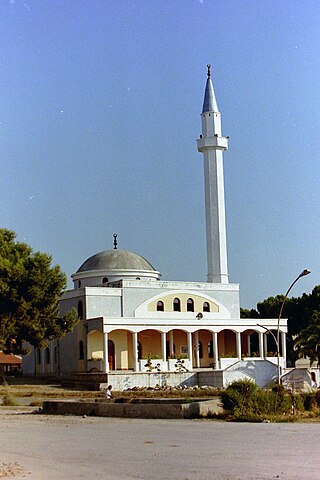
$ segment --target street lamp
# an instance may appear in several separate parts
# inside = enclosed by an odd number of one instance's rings
[[[278,385],[280,385],[281,374],[280,363],[280,350],[279,346],[280,338],[280,321],[284,306],[286,300],[290,291],[297,281],[302,277],[307,275],[311,273],[312,272],[308,269],[304,269],[297,277],[292,283],[285,294],[285,295],[282,302],[279,313],[277,327],[277,339],[276,343],[277,349],[277,358],[278,380]]]

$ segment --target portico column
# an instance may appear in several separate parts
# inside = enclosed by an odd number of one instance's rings
[[[236,332],[236,338],[237,352],[237,356],[240,361],[241,359],[241,334],[240,332]]]
[[[264,357],[264,334],[263,332],[259,332],[259,354],[261,359],[265,358]]]
[[[250,338],[251,340],[251,334],[248,334],[247,337],[247,343],[248,357],[251,357],[251,343]]]
[[[170,351],[169,354],[172,355],[174,354],[174,338],[173,331],[172,329],[169,333],[169,347]]]
[[[139,371],[138,352],[138,336],[137,332],[133,332],[132,336],[133,340],[133,367],[134,371]]]
[[[264,355],[265,359],[267,357],[268,349],[268,344],[267,339],[268,341],[267,334],[268,333],[264,333],[263,335],[264,339]]]
[[[108,333],[106,332],[104,332],[103,337],[103,350],[104,368],[103,366],[104,370],[105,373],[109,373],[109,369],[108,352]]]
[[[46,374],[45,373],[45,349],[42,349],[41,352],[41,370],[40,370],[42,375]]]
[[[214,362],[214,368],[217,369],[219,368],[219,363],[218,346],[218,334],[217,332],[213,332],[212,337],[213,335],[213,344]]]
[[[161,340],[162,354],[162,358],[163,362],[166,362],[166,332],[161,332]]]
[[[187,333],[188,349],[188,356],[190,364],[190,370],[194,369],[193,368],[193,357],[192,340],[192,333],[190,332]]]
[[[285,332],[281,332],[281,336],[282,350],[282,356],[284,360],[284,367],[286,367],[286,334]]]
[[[197,330],[195,333],[195,358],[196,368],[198,368],[200,367],[200,363],[199,346],[199,334]]]

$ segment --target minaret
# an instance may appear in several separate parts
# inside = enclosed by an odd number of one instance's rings
[[[223,160],[223,151],[228,150],[228,138],[221,136],[221,117],[216,100],[211,77],[211,66],[208,64],[208,76],[206,84],[204,100],[202,112],[202,133],[197,141],[198,151],[203,153],[204,163],[205,201],[206,225],[207,255],[208,273],[207,282],[228,284],[227,255],[224,189]]]

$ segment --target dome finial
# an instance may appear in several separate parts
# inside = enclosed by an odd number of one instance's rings
[[[207,70],[208,68],[207,75],[209,79],[211,76],[211,64],[207,64]]]
[[[114,242],[113,241],[114,246],[114,249],[117,249],[118,242],[117,241],[117,234],[113,234]]]

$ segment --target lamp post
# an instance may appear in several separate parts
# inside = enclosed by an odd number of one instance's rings
[[[308,269],[304,269],[297,277],[292,283],[289,287],[282,301],[279,313],[277,327],[277,339],[276,343],[277,349],[277,358],[278,380],[278,385],[280,385],[281,374],[280,363],[280,350],[279,346],[280,336],[280,321],[285,303],[286,300],[290,291],[297,281],[302,277],[307,275],[311,273],[312,272]]]

